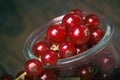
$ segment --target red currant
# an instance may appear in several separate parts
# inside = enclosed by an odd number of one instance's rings
[[[85,44],[89,39],[90,36],[89,33],[90,35],[89,30],[87,27],[87,26],[79,24],[76,24],[74,27],[70,28],[69,33],[69,37],[71,41],[75,43],[76,46],[79,46]]]
[[[53,24],[52,26],[51,24],[47,30],[46,34],[47,36],[50,40],[51,41],[54,43],[58,43],[65,40],[67,35],[67,31],[64,26],[63,28],[63,25],[59,24],[58,24]]]
[[[91,29],[90,37],[89,41],[91,45],[94,45],[100,41],[103,37],[105,33],[103,29],[101,28],[96,28],[92,30]]]
[[[44,53],[47,49],[48,51],[48,47],[46,43],[44,42],[40,42],[36,43],[33,47],[33,52],[36,57],[40,57],[42,53]]]
[[[60,43],[59,51],[63,58],[71,57],[72,56],[76,54],[76,49],[73,43],[71,42],[64,42]]]
[[[46,66],[56,65],[56,64],[58,60],[58,56],[56,52],[52,50],[50,50],[46,51],[42,56],[41,54],[41,60],[42,64],[44,64]]]
[[[115,67],[116,63],[117,65],[115,57],[113,57],[114,55],[110,49],[109,51],[109,47],[108,49],[104,49],[102,52],[102,54],[100,54],[100,55],[96,60],[98,63],[102,71],[104,71],[106,73],[110,72],[110,70],[111,70]]]
[[[72,27],[77,23],[82,23],[82,19],[78,14],[74,13],[69,13],[67,14],[63,17],[62,22],[65,26],[68,30],[71,26]]]
[[[83,65],[81,66],[80,67],[78,72],[78,76],[83,80],[92,80],[92,79],[96,73],[95,71],[97,70],[92,66],[88,65]]]
[[[8,74],[2,76],[1,75],[0,80],[14,80],[12,76]]]
[[[81,23],[84,24],[85,24],[85,20],[84,22],[85,18],[85,17],[82,11],[78,9],[72,9],[72,11],[71,9],[69,13],[73,13],[78,14],[81,18]]]
[[[25,71],[26,71],[28,75],[33,76],[35,76],[40,75],[43,69],[42,65],[40,61],[36,59],[31,59],[27,61],[25,65]]]
[[[95,14],[88,14],[85,19],[85,22],[89,27],[91,29],[98,27],[100,23],[99,17]]]

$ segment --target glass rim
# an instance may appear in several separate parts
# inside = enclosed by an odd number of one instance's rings
[[[106,28],[105,31],[106,29],[104,37],[94,46],[91,48],[85,51],[80,54],[78,54],[74,56],[68,58],[60,59],[58,61],[56,65],[57,66],[69,63],[82,59],[91,55],[94,55],[95,53],[95,52],[99,51],[105,47],[112,38],[112,36],[114,32],[114,26],[113,24],[109,19],[102,15],[100,15],[101,20],[103,20],[106,25],[105,28]],[[41,26],[42,27],[44,27],[41,31],[41,28],[38,28],[29,35],[24,45],[23,52],[24,55],[26,59],[31,59],[33,58],[38,59],[38,58],[34,56],[31,50],[31,47],[34,43],[38,39],[40,34],[41,34],[42,32],[43,34],[46,29],[46,27],[43,26],[48,26],[52,23],[58,21],[59,21],[65,16],[63,15],[58,17],[57,17],[51,20],[46,24]]]

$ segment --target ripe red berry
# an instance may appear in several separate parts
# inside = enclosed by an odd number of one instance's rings
[[[61,44],[60,42],[59,52],[62,56],[64,58],[70,57],[76,54],[76,49],[73,43],[71,42],[62,42]]]
[[[97,72],[96,73],[97,68],[96,70],[93,66],[87,65],[83,65],[79,67],[81,68],[78,69],[78,76],[83,80],[92,80],[92,79]]]
[[[43,69],[42,65],[40,61],[36,59],[31,59],[27,61],[25,65],[25,71],[26,71],[28,75],[33,76],[35,76],[40,75]]]
[[[38,80],[57,80],[57,77],[55,73],[53,72],[55,71],[49,70],[44,70],[40,76],[38,76]]]
[[[88,14],[85,19],[85,22],[89,27],[91,29],[98,27],[100,23],[99,17],[95,14]]]
[[[90,35],[89,30],[87,27],[87,26],[79,24],[76,24],[74,27],[70,28],[69,33],[69,37],[71,41],[75,43],[76,46],[79,46],[85,44],[89,39],[90,36],[89,33]]]
[[[60,24],[53,24],[52,26],[51,24],[47,30],[46,34],[47,36],[50,40],[51,41],[54,43],[60,43],[60,42],[65,40],[67,35],[67,30],[64,28],[66,27],[64,27]]]
[[[12,76],[10,74],[6,74],[2,76],[1,75],[0,80],[14,80]]]
[[[96,28],[92,30],[91,30],[89,42],[91,45],[94,45],[100,41],[103,37],[105,33],[103,29],[101,28]]]
[[[46,43],[44,42],[40,42],[36,43],[33,47],[33,53],[36,57],[40,57],[41,55],[42,54],[47,50],[49,49]]]
[[[82,23],[82,19],[78,14],[74,13],[69,13],[67,14],[63,17],[62,22],[68,30],[69,28],[74,26],[74,25],[78,23]]]
[[[79,23],[84,24],[85,24],[85,20],[84,22],[85,18],[84,14],[81,10],[77,9],[72,9],[72,11],[71,9],[69,13],[73,13],[78,14],[81,18],[81,22]]]
[[[109,73],[110,71],[110,70],[114,69],[114,68],[117,63],[115,57],[113,57],[114,55],[110,49],[105,49],[101,52],[103,53],[96,59],[96,62],[99,62],[97,63],[100,67],[102,72],[103,70],[105,73]]]
[[[44,66],[49,66],[56,65],[56,64],[58,60],[58,56],[56,52],[52,50],[50,50],[46,51],[42,56],[41,54],[41,60],[42,64],[46,65]]]

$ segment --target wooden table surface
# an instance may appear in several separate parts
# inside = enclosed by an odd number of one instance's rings
[[[25,69],[24,68],[24,64],[26,60],[24,56],[23,55],[23,46],[27,37],[30,33],[41,25],[53,18],[59,16],[63,14],[68,10],[76,8],[85,10],[90,9],[96,10],[97,11],[104,15],[109,17],[114,23],[117,30],[118,30],[117,33],[119,33],[120,31],[120,0],[0,0],[0,75],[7,73],[14,75],[21,70]],[[120,39],[119,37],[115,40],[119,40]],[[119,42],[118,44],[120,44]]]

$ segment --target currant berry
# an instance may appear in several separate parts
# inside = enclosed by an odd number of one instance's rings
[[[72,42],[74,42],[75,45],[78,46],[85,44],[89,39],[90,35],[89,28],[88,30],[87,26],[79,24],[74,25],[76,26],[70,28],[69,33],[69,37]]]
[[[46,66],[51,66],[56,65],[56,64],[58,60],[58,56],[56,52],[52,50],[50,50],[46,51],[42,56],[41,54],[41,60],[42,64],[44,64]]]
[[[0,80],[14,80],[12,76],[10,74],[6,74],[2,76],[1,75]]]
[[[67,35],[67,29],[66,31],[65,26],[64,28],[62,24],[53,24],[52,26],[51,24],[47,30],[46,34],[47,36],[50,40],[51,41],[54,43],[60,43],[60,42],[65,40]]]
[[[105,33],[103,29],[101,28],[96,28],[92,30],[91,30],[89,42],[91,45],[94,45],[100,41],[103,37]]]
[[[44,42],[40,42],[36,43],[33,47],[33,53],[36,57],[40,57],[41,55],[42,54],[49,49],[46,43]]]
[[[93,67],[94,66],[88,65],[84,65],[80,66],[80,68],[78,70],[78,76],[83,80],[92,80],[92,79],[97,72],[98,70]]]
[[[77,23],[82,23],[82,19],[78,14],[74,13],[69,13],[65,15],[62,20],[63,26],[64,24],[66,28],[69,29],[71,27],[72,27]]]
[[[57,80],[57,75],[53,72],[55,71],[49,70],[44,70],[40,76],[38,76],[38,80]]]
[[[98,27],[100,23],[100,21],[99,17],[95,14],[88,14],[85,19],[86,26],[87,24],[91,30],[92,29]]]
[[[25,71],[26,71],[28,75],[33,76],[35,76],[40,75],[43,69],[42,65],[40,61],[36,59],[31,59],[27,61],[25,65]]]
[[[76,54],[76,49],[73,43],[71,42],[62,42],[61,44],[60,42],[59,52],[62,56],[64,58],[70,57]]]
[[[99,66],[100,66],[102,72],[103,70],[104,72],[105,73],[109,73],[111,69],[113,69],[117,63],[115,58],[114,56],[113,58],[114,54],[112,54],[112,51],[108,49],[104,49],[106,50],[102,51],[102,54],[95,60],[97,61]],[[116,67],[117,67],[117,66],[116,65]]]

